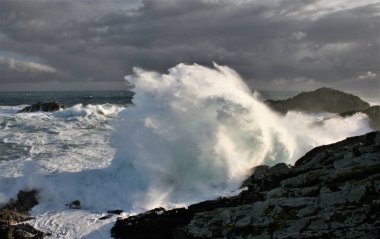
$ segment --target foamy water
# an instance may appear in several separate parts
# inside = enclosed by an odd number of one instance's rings
[[[168,70],[167,75],[135,68],[135,75],[126,76],[126,80],[135,85],[134,106],[126,108],[114,105],[77,105],[57,112],[49,113],[15,114],[20,107],[0,107],[0,114],[2,118],[0,135],[3,147],[9,150],[13,147],[14,151],[8,151],[0,162],[0,202],[15,196],[20,189],[36,188],[40,190],[39,198],[40,204],[33,209],[33,214],[37,218],[32,222],[37,228],[54,233],[52,238],[107,238],[115,218],[103,221],[97,220],[109,209],[123,209],[129,214],[159,206],[172,207],[229,194],[236,190],[251,168],[260,164],[272,165],[279,162],[293,163],[306,152],[315,146],[335,142],[344,138],[369,132],[368,118],[361,113],[348,118],[332,117],[326,120],[324,114],[308,115],[295,112],[282,116],[271,111],[251,92],[236,72],[229,67],[216,65],[212,68],[196,65],[180,64]],[[78,211],[67,209],[65,204],[77,199],[81,201],[83,208]],[[16,159],[14,152],[20,152]]]

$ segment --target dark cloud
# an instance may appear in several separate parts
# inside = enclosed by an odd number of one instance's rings
[[[237,70],[252,87],[267,89],[309,89],[319,86],[330,86],[348,90],[379,91],[380,60],[380,26],[380,1],[345,1],[341,0],[281,1],[198,0],[194,1],[174,0],[116,1],[94,0],[70,1],[66,0],[56,1],[38,0],[34,1],[12,0],[1,0],[0,5],[0,84],[21,84],[25,82],[76,82],[85,83],[122,81],[124,75],[131,73],[132,67],[137,66],[148,69],[162,71],[181,62],[210,65],[212,61],[230,66]],[[118,88],[121,84],[110,84],[109,88]],[[8,64],[13,61],[13,68]]]

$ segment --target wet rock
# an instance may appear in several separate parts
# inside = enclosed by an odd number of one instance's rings
[[[33,190],[29,191],[19,191],[17,195],[17,199],[15,200],[11,200],[2,208],[16,211],[14,212],[26,213],[31,210],[34,206],[38,204],[37,197],[38,191],[36,190]]]
[[[110,218],[114,215],[111,214],[106,215],[99,218],[99,220],[105,220]]]
[[[28,211],[36,205],[38,204],[37,197],[37,190],[32,190],[30,191],[20,191],[17,195],[17,200],[12,200],[0,209],[0,239],[38,239],[43,238],[46,234],[34,228],[30,225],[26,223],[21,223],[32,219],[29,214]]]
[[[27,214],[14,211],[5,208],[1,208],[3,209],[0,209],[0,221],[9,225],[14,225],[18,223],[32,219],[33,218],[28,215]]]
[[[207,238],[357,238],[377,238],[380,233],[380,132],[373,132],[362,136],[353,137],[333,144],[318,147],[310,151],[297,161],[293,167],[289,167],[285,164],[278,164],[272,167],[260,166],[254,168],[253,173],[244,183],[245,190],[236,196],[207,201],[184,208],[166,211],[162,208],[151,211],[147,213],[124,219],[119,219],[112,230],[112,235],[116,238],[171,238],[184,239]]]
[[[110,218],[114,216],[115,215],[120,215],[125,212],[123,211],[125,210],[110,210],[106,212],[109,213],[99,218],[99,220],[105,220]]]
[[[174,231],[178,228],[180,228],[188,224],[194,215],[188,210],[181,208],[167,211],[162,208],[158,208],[139,215],[117,220],[116,225],[112,228],[111,233],[114,238],[128,238],[132,239],[135,238],[158,239],[163,238],[161,239],[173,238]]]
[[[40,239],[44,238],[45,234],[42,232],[37,230],[30,225],[25,223],[23,224],[12,225],[12,226],[6,224],[2,224],[0,221],[0,238],[3,239]]]
[[[118,215],[122,214],[124,211],[125,210],[121,210],[119,209],[117,210],[110,210],[106,212],[108,213]]]
[[[57,102],[39,102],[32,105],[26,107],[17,112],[19,113],[34,112],[41,111],[48,112],[57,111],[65,107],[64,105]]]
[[[71,209],[80,209],[81,207],[81,202],[79,200],[75,200],[70,203],[65,205],[67,206]]]

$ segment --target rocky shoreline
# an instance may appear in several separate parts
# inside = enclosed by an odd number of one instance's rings
[[[307,153],[292,166],[282,163],[272,166],[261,165],[252,169],[252,175],[242,183],[243,190],[239,195],[201,202],[188,207],[169,210],[159,208],[134,216],[118,219],[112,229],[110,234],[115,238],[167,238],[184,239],[209,238],[374,238],[380,234],[380,131],[375,131],[365,135],[353,137],[333,144],[317,147]],[[346,117],[358,113],[368,114],[370,125],[374,130],[380,130],[380,106],[372,106],[355,96],[327,88],[322,88],[312,92],[306,92],[285,101],[266,101],[278,113],[285,113],[291,110],[297,110],[305,112],[333,112],[339,117]],[[16,198],[0,208],[0,238],[8,239],[43,238],[49,235],[33,228],[27,221],[31,219],[29,212],[38,203],[36,190],[20,191]],[[20,110],[20,112],[51,111],[59,110],[65,106],[55,102],[44,103],[40,102]],[[69,209],[81,209],[80,201],[76,200],[66,205]],[[108,219],[115,214],[120,214],[123,210],[113,210],[98,220]]]
[[[198,203],[187,208],[180,208],[167,211],[161,207],[139,215],[123,219],[118,219],[112,230],[112,237],[117,238],[172,238],[179,239],[212,238],[358,238],[376,238],[380,233],[380,132],[376,131],[362,136],[353,137],[330,145],[318,147],[310,151],[297,161],[295,165],[290,167],[283,163],[270,167],[266,166],[258,166],[253,169],[253,174],[242,184],[246,189],[237,196]]]

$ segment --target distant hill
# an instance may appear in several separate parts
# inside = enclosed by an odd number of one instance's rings
[[[291,98],[284,100],[269,100],[265,102],[274,110],[281,113],[285,113],[288,111],[300,111],[308,113],[326,112],[335,113],[343,113],[349,111],[356,111],[365,110],[370,107],[369,103],[365,102],[357,96],[333,89],[324,87],[310,92],[303,92]]]

